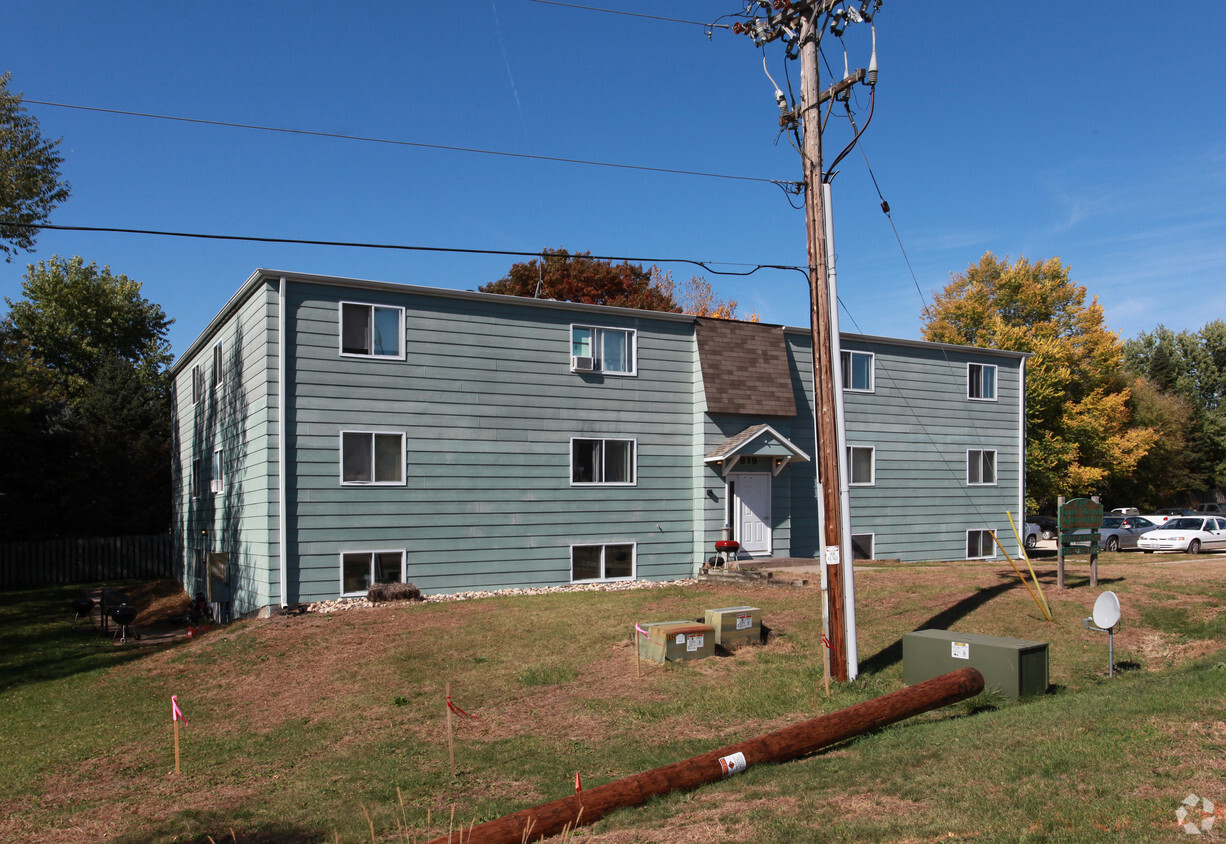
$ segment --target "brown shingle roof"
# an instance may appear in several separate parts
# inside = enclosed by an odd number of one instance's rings
[[[698,318],[696,333],[708,412],[765,416],[794,416],[796,411],[786,345],[782,327],[720,319]]]

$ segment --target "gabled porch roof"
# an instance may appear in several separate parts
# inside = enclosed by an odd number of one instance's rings
[[[725,476],[736,466],[741,456],[756,456],[768,459],[773,476],[777,476],[791,461],[808,462],[811,458],[802,450],[767,424],[759,424],[748,428],[719,444],[705,455],[703,460]]]

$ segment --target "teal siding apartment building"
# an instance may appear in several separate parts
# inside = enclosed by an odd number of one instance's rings
[[[184,585],[245,614],[306,602],[364,595],[375,581],[409,581],[427,594],[635,579],[668,580],[694,576],[725,535],[739,540],[743,558],[820,557],[810,341],[805,329],[259,269],[174,365],[175,529]],[[910,561],[995,556],[990,529],[1014,552],[1005,512],[1019,513],[1022,501],[1024,355],[843,334],[842,372],[852,533],[856,556]]]

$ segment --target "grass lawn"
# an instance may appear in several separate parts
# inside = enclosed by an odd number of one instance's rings
[[[1055,562],[1036,562],[1055,621],[1047,622],[1006,562],[859,566],[856,575],[861,677],[823,693],[817,589],[703,584],[623,592],[582,592],[394,606],[244,622],[175,644],[118,646],[92,630],[73,629],[70,602],[81,586],[9,592],[0,606],[0,840],[36,842],[166,842],[420,841],[571,793],[577,771],[587,788],[710,750],[901,688],[901,635],[928,627],[1047,641],[1051,657],[1049,694],[1015,703],[991,694],[905,721],[795,762],[757,767],[718,783],[618,812],[573,837],[590,842],[1023,841],[1183,841],[1175,812],[1190,793],[1226,804],[1226,558],[1130,554],[1102,555],[1099,589],[1089,587],[1084,565],[1070,564],[1066,591],[1055,590]],[[759,606],[773,635],[768,644],[697,662],[637,668],[629,639],[634,623],[700,617],[706,607]],[[1104,588],[1119,594],[1124,618],[1115,639],[1116,677],[1107,678],[1107,637],[1081,625]],[[476,717],[457,720],[453,779],[445,734],[444,689],[449,682],[454,703]],[[180,730],[182,774],[175,776],[170,695],[176,694],[189,723]]]

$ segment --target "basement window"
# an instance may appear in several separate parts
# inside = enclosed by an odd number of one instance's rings
[[[351,596],[364,595],[374,583],[404,582],[404,565],[405,555],[403,550],[390,551],[344,552],[341,556],[341,596]]]
[[[993,559],[996,555],[996,549],[992,531],[986,530],[968,530],[967,535],[967,559]]]
[[[571,546],[572,582],[627,580],[633,580],[635,576],[635,565],[636,547],[634,543],[618,544],[580,545]]]

